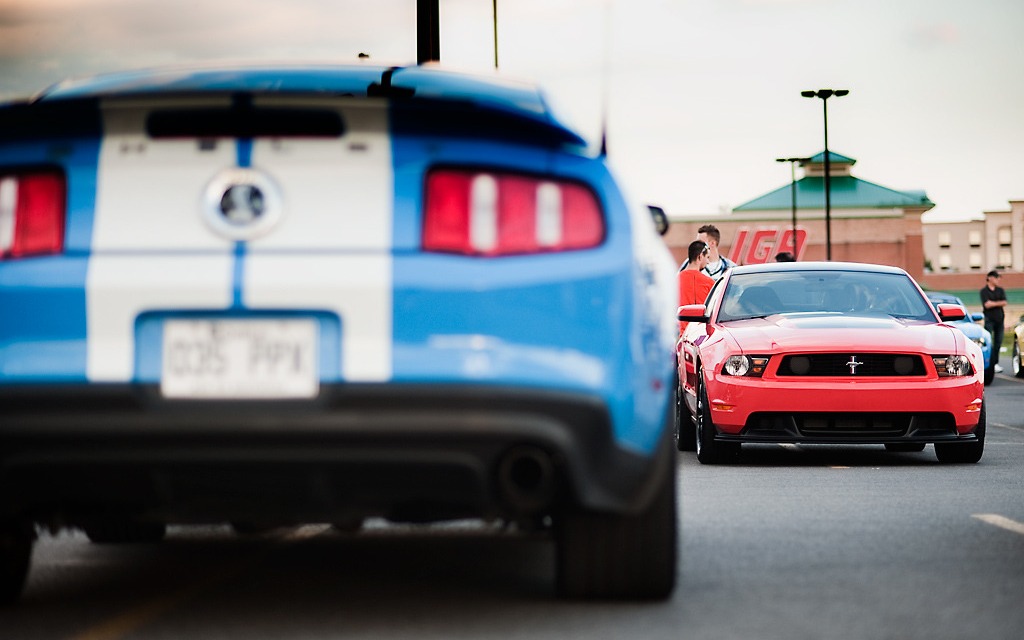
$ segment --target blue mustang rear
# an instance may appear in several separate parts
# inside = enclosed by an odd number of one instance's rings
[[[0,598],[14,600],[22,590],[35,525],[81,527],[95,543],[159,539],[169,524],[228,522],[241,528],[318,522],[357,523],[370,516],[417,523],[459,518],[497,519],[550,529],[557,545],[558,591],[570,597],[666,597],[674,586],[676,537],[671,350],[675,339],[673,264],[645,208],[629,201],[603,157],[588,155],[583,138],[553,117],[541,93],[532,86],[420,67],[358,66],[168,69],[117,74],[61,83],[29,101],[0,106],[0,429]]]

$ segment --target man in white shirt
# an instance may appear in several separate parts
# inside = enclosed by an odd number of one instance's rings
[[[711,224],[702,225],[698,230],[697,239],[704,242],[708,247],[709,251],[707,264],[700,271],[717,281],[725,272],[728,269],[736,265],[734,262],[720,255],[719,250],[719,244],[721,236],[719,229],[715,226]],[[680,271],[685,270],[689,262],[688,258],[680,267]]]

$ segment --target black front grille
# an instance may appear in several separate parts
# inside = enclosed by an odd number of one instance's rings
[[[910,421],[908,416],[888,414],[808,414],[797,417],[798,430],[807,437],[844,437],[883,436],[897,437],[905,435]]]
[[[791,376],[888,377],[925,376],[926,372],[923,360],[919,355],[905,354],[860,354],[841,353],[788,355],[783,358],[777,373],[778,376]]]
[[[824,439],[832,441],[883,440],[897,438],[946,438],[955,437],[957,433],[955,420],[951,414],[940,412],[908,413],[896,412],[841,412],[833,413],[811,412],[754,412],[748,419],[743,435],[750,438],[806,440]]]

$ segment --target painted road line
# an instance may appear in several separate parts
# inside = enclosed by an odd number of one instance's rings
[[[1023,535],[1024,535],[1024,523],[1019,522],[997,514],[973,514],[972,517],[994,526]]]
[[[239,562],[219,567],[202,576],[196,581],[172,593],[149,600],[97,624],[80,633],[73,635],[71,640],[117,640],[133,633],[213,587],[227,581],[258,562],[261,557],[248,557]]]
[[[226,582],[262,561],[272,550],[268,549],[233,563],[215,568],[192,583],[172,593],[152,599],[106,620],[72,636],[71,640],[118,640],[135,632],[214,587]],[[313,538],[330,530],[330,525],[307,525],[299,528],[281,537],[286,543],[294,543]]]

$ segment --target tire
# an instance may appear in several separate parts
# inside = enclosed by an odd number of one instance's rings
[[[685,392],[677,380],[675,400],[676,404],[675,417],[675,438],[676,446],[678,451],[697,451],[695,426],[685,402]]]
[[[97,544],[117,544],[150,543],[160,542],[166,536],[166,525],[162,523],[143,522],[127,520],[105,520],[87,525],[83,528],[90,541]]]
[[[635,515],[616,515],[572,510],[558,516],[555,523],[557,575],[557,589],[561,597],[575,599],[664,600],[670,596],[675,586],[677,562],[677,519],[676,496],[677,468],[674,452],[666,446],[660,456],[659,484],[651,501],[643,511]]]
[[[995,369],[993,365],[985,369],[984,374],[984,385],[986,386],[991,385],[993,381],[995,376]]]
[[[926,445],[925,443],[886,443],[885,446],[886,451],[893,452],[920,452],[924,450]]]
[[[1022,357],[1016,335],[1014,337],[1012,355],[1013,353],[1012,364],[1012,370],[1015,377],[1020,378],[1024,378],[1024,366],[1022,366]]]
[[[0,524],[0,606],[15,602],[20,596],[24,587],[30,564],[33,540],[33,529],[29,526],[20,526],[16,524]]]
[[[715,441],[716,430],[713,423],[703,373],[698,370],[697,398],[695,434],[697,458],[701,464],[720,464],[728,462],[734,459],[738,456],[740,449],[739,443],[721,443]]]
[[[977,463],[983,456],[986,431],[986,412],[984,404],[982,404],[978,425],[975,430],[978,440],[967,443],[935,443],[935,454],[940,463],[970,464]]]

